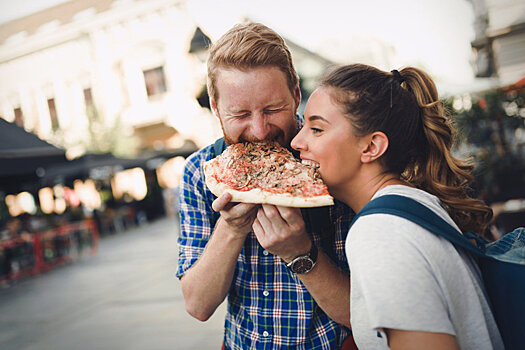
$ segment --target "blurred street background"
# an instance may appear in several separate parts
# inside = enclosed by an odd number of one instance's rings
[[[475,169],[472,193],[490,204],[495,214],[490,234],[495,238],[525,223],[525,0],[323,0],[222,0],[0,0],[0,349],[217,349],[222,337],[224,306],[206,323],[197,322],[185,313],[179,283],[176,279],[178,188],[185,157],[222,136],[218,121],[210,109],[206,86],[206,62],[209,46],[237,22],[260,21],[277,31],[288,43],[300,78],[302,99],[300,114],[322,73],[335,64],[366,63],[387,71],[413,65],[429,72],[437,84],[439,94],[459,132],[454,155],[473,158]]]
[[[0,350],[60,350],[127,349],[131,350],[162,349],[219,349],[222,341],[225,304],[220,307],[210,320],[204,323],[194,319],[186,313],[178,279],[174,276],[177,264],[176,260],[178,225],[176,219],[166,218],[138,227],[132,228],[102,240],[96,254],[84,256],[73,264],[64,265],[39,276],[13,283],[10,287],[0,288]]]

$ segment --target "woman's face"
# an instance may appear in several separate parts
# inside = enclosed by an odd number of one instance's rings
[[[308,101],[305,112],[305,125],[291,142],[291,146],[300,152],[301,159],[313,161],[320,165],[320,173],[330,192],[334,197],[339,198],[337,194],[342,194],[345,188],[356,176],[361,166],[361,155],[362,143],[358,137],[354,136],[352,126],[349,120],[344,116],[341,107],[330,97],[331,87],[319,87],[311,96]]]

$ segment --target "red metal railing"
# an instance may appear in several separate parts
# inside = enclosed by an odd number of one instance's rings
[[[30,275],[36,275],[49,270],[59,265],[76,260],[83,254],[93,254],[97,251],[99,238],[99,234],[94,220],[91,219],[78,222],[59,226],[59,227],[29,235],[0,242],[0,254],[2,265],[2,274],[0,274],[0,281],[12,281]]]

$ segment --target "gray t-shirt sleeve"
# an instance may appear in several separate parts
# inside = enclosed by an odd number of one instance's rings
[[[360,308],[351,312],[367,313],[368,327],[381,331],[386,328],[456,334],[447,311],[447,301],[436,275],[440,273],[432,265],[433,259],[427,259],[437,253],[432,251],[432,243],[424,244],[424,240],[434,240],[439,238],[424,232],[422,228],[401,218],[389,216],[388,221],[393,225],[386,227],[381,219],[386,213],[361,217],[353,226],[348,237],[347,247],[352,279],[351,293],[355,293],[354,297],[359,299]]]

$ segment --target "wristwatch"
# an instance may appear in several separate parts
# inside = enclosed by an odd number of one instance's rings
[[[298,274],[305,274],[311,271],[314,267],[316,263],[318,254],[318,249],[315,244],[312,243],[312,246],[308,254],[296,257],[291,262],[286,264],[287,268],[293,273]]]

